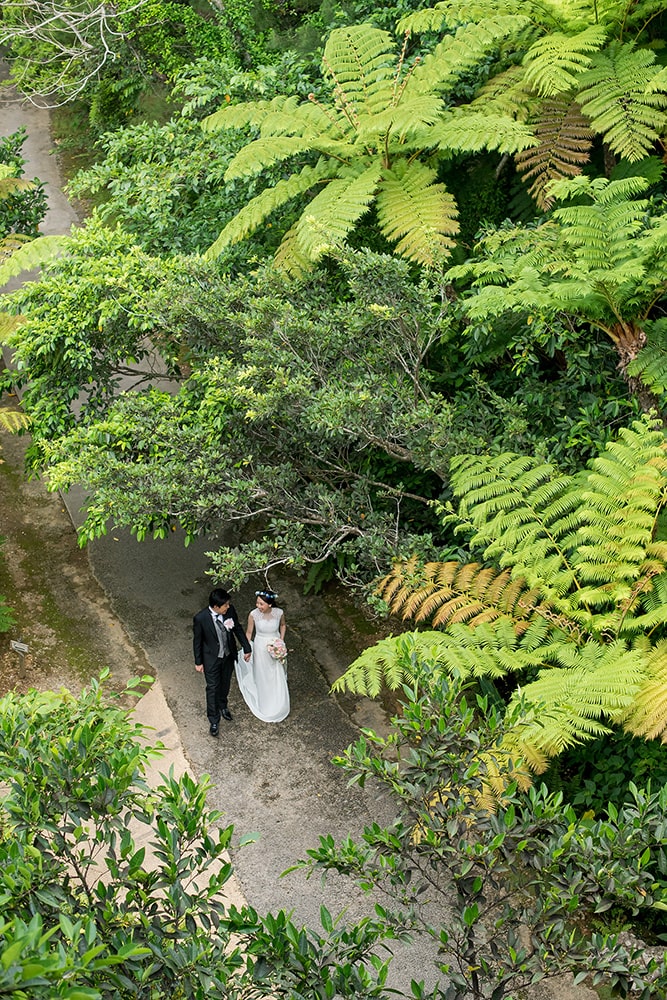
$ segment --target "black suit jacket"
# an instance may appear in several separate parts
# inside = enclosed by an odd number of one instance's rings
[[[216,627],[208,606],[196,614],[193,619],[193,649],[195,665],[203,664],[205,668],[212,666],[219,657],[219,641]],[[231,618],[234,622],[234,629],[228,631],[228,636],[233,655],[235,656],[237,648],[236,642],[237,638],[245,653],[251,653],[251,648],[234,607],[230,604],[229,608],[224,614],[224,619]]]

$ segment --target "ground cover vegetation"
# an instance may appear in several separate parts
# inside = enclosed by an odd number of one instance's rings
[[[507,786],[495,812],[483,807],[488,761],[497,753],[506,721],[482,699],[470,701],[459,680],[449,682],[435,663],[422,662],[405,694],[403,709],[389,740],[368,733],[339,760],[356,781],[378,780],[394,795],[399,816],[389,828],[369,827],[358,842],[350,838],[338,846],[327,836],[297,866],[316,876],[334,870],[354,879],[369,893],[369,915],[351,927],[322,910],[320,931],[295,926],[285,912],[260,917],[251,907],[232,905],[223,895],[232,870],[226,852],[244,844],[206,805],[207,781],[167,774],[155,788],[146,783],[146,766],[156,752],[140,744],[141,731],[127,710],[128,699],[143,688],[137,679],[120,700],[109,700],[96,680],[76,699],[66,692],[7,695],[0,704],[0,777],[3,783],[0,830],[0,894],[2,899],[0,983],[6,996],[91,1000],[136,998],[341,996],[352,1000],[385,996],[393,942],[419,933],[432,937],[440,949],[424,981],[412,983],[413,998],[502,1000],[523,986],[572,969],[581,981],[593,967],[594,977],[647,1000],[665,990],[665,962],[594,928],[594,917],[615,904],[630,914],[651,912],[665,904],[664,792],[634,790],[631,802],[598,818],[578,817],[560,794]]]
[[[356,663],[342,683],[374,694],[381,682],[400,686],[406,697],[394,744],[349,752],[348,765],[390,782],[407,811],[396,831],[366,831],[364,847],[323,845],[310,866],[350,871],[366,886],[388,880],[401,914],[382,912],[360,933],[365,943],[407,927],[432,933],[448,956],[439,994],[415,985],[415,995],[505,997],[525,983],[565,967],[612,978],[619,991],[650,997],[664,974],[595,932],[593,912],[619,908],[630,923],[649,908],[659,935],[664,875],[661,791],[644,791],[631,779],[651,767],[664,728],[664,558],[665,226],[663,161],[667,102],[662,2],[421,4],[407,1],[378,10],[365,3],[125,3],[104,6],[64,3],[55,22],[38,1],[4,8],[0,31],[19,87],[54,104],[76,98],[98,159],[71,181],[71,192],[97,207],[35,282],[5,300],[2,330],[18,365],[3,385],[20,382],[31,423],[30,473],[46,475],[52,489],[83,483],[90,497],[80,538],[85,543],[114,525],[128,525],[138,537],[162,537],[176,525],[211,538],[211,574],[230,583],[286,565],[317,590],[334,577],[366,592],[383,579],[379,605],[419,622],[417,637],[388,642]],[[417,730],[458,733],[462,678],[473,679],[489,700],[473,712],[479,755],[457,785],[438,755],[420,761],[426,784],[388,763],[399,742],[413,762]],[[460,903],[451,926],[432,923],[405,888],[414,874],[436,871]],[[571,789],[582,742],[633,760],[619,789],[592,769],[564,807],[557,788]],[[578,873],[560,906],[534,872],[550,869],[534,834],[535,823],[555,853],[562,849]],[[517,867],[523,875],[509,897],[499,896],[492,880]],[[503,769],[495,813],[473,805]],[[638,854],[630,829],[638,822],[652,832]],[[54,248],[37,240],[23,251],[35,262]],[[545,770],[551,790],[529,788],[529,774]],[[452,849],[441,835],[449,827],[461,833]],[[616,859],[612,865],[594,854],[592,844]]]

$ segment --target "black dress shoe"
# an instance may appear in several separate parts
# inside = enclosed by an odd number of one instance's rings
[[[227,721],[232,721],[232,716],[228,708],[226,707],[225,707],[221,709],[221,717]]]
[[[219,733],[219,727],[218,723],[212,723],[210,726],[210,735],[214,737],[218,737]]]

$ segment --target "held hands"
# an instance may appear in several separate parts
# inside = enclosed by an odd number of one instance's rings
[[[251,657],[251,653],[245,653],[244,655],[244,659],[247,663],[249,661]]]

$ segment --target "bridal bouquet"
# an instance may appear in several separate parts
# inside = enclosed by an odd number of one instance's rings
[[[266,648],[270,655],[276,660],[282,663],[287,659],[287,648],[284,642],[281,638],[276,638],[269,641]]]

